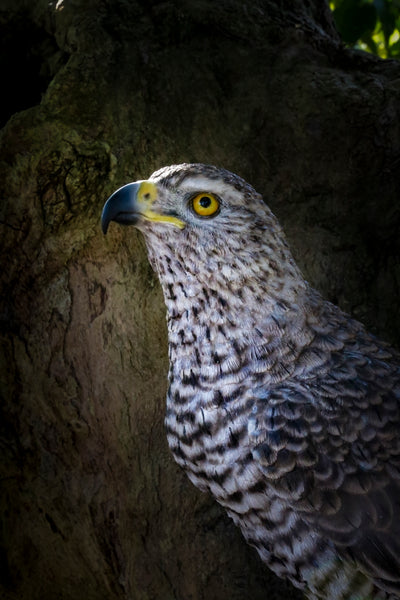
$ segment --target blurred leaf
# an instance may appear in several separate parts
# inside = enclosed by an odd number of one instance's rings
[[[399,40],[390,46],[390,55],[392,58],[396,58],[400,56],[400,40]]]
[[[333,11],[333,15],[335,22],[344,42],[351,44],[355,43],[366,34],[373,31],[375,27],[377,19],[377,12],[374,4],[368,4],[360,0],[343,0],[339,6]]]
[[[394,31],[396,24],[395,12],[392,3],[388,0],[374,0],[373,4],[377,12],[378,17],[381,23],[382,30],[385,38],[386,45],[387,45],[390,37]]]
[[[370,52],[374,54],[378,54],[378,47],[371,34],[364,34],[366,35],[362,36],[361,40],[368,48]]]
[[[400,58],[400,0],[331,0],[330,5],[338,30],[346,44],[370,52],[383,58]]]

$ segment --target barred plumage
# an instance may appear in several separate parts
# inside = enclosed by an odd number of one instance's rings
[[[196,486],[212,493],[242,531],[244,536],[275,573],[292,581],[312,600],[400,599],[400,356],[396,351],[366,332],[363,326],[326,301],[306,283],[292,257],[277,220],[252,187],[238,177],[222,169],[203,165],[177,165],[156,171],[148,181],[125,185],[108,200],[103,211],[103,231],[111,220],[136,225],[145,235],[150,261],[159,276],[167,308],[170,365],[166,417],[167,439],[175,458]]]

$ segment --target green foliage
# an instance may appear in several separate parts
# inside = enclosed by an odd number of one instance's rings
[[[400,58],[400,0],[335,0],[330,3],[336,25],[345,43],[356,48],[366,50],[383,58]]]

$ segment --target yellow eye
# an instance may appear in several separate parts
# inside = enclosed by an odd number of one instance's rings
[[[191,205],[195,213],[200,216],[205,217],[209,217],[214,215],[218,212],[220,205],[219,200],[212,194],[208,193],[198,193],[191,201]]]

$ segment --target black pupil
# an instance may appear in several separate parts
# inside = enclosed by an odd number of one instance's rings
[[[207,197],[208,196],[203,196],[199,201],[200,205],[204,208],[208,208],[210,206],[211,202],[211,198]]]

